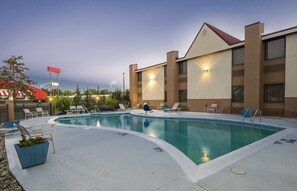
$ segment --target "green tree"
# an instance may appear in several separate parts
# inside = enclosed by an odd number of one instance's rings
[[[112,98],[117,100],[120,101],[121,100],[122,92],[120,89],[117,89],[113,92],[112,92],[111,96]]]
[[[49,95],[50,95],[50,90],[46,88],[41,88],[41,90],[45,92]]]
[[[100,88],[98,84],[96,94],[97,95],[101,94],[100,93]]]
[[[28,69],[29,70],[22,61],[23,57],[21,56],[13,56],[8,59],[3,61],[5,65],[0,67],[0,87],[8,90],[9,92],[13,97],[14,102],[16,103],[16,95],[18,91],[24,92],[28,97],[32,97],[32,90],[27,86],[34,83],[34,81],[29,78],[25,73]]]
[[[95,100],[91,98],[91,95],[89,89],[87,88],[84,92],[85,97],[84,100],[84,104],[86,108],[90,111],[90,110],[94,109],[95,101]]]
[[[109,94],[111,92],[107,89],[101,89],[100,92],[100,94],[105,95]]]
[[[73,95],[73,92],[69,90],[65,90],[62,95],[66,96],[70,96]]]
[[[76,87],[75,95],[73,99],[73,102],[76,106],[80,104],[81,102],[82,97],[81,94],[80,89],[78,83],[77,85],[77,89]]]
[[[88,91],[90,95],[96,95],[97,94],[97,90],[93,88],[87,88]],[[85,91],[86,91],[86,90],[85,89]]]

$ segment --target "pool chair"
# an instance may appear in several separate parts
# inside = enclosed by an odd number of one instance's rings
[[[77,111],[77,113],[85,113],[85,109],[84,109],[83,105],[77,105],[76,109]]]
[[[20,132],[23,139],[27,137],[32,138],[36,136],[42,136],[42,137],[47,139],[52,142],[53,149],[53,153],[55,153],[55,149],[53,137],[51,133],[44,133],[43,130],[39,129],[41,130],[35,130],[27,128],[23,127],[25,126],[20,125],[16,125],[16,127]]]
[[[49,115],[48,111],[44,110],[41,108],[36,108],[36,112],[38,117],[39,115],[43,117],[45,116],[49,116]]]
[[[17,131],[18,133],[18,128],[17,130],[16,125],[19,125],[20,123],[20,121],[18,120],[10,122],[3,122],[1,125],[1,131],[4,131],[6,137],[7,136],[13,136]]]
[[[147,103],[144,103],[143,109],[144,109],[146,116],[147,114],[148,110],[151,114],[153,111],[152,110]]]
[[[172,108],[164,109],[165,112],[170,112],[175,111],[180,112],[181,109],[183,109],[178,107],[179,105],[179,104],[177,101],[173,106]]]
[[[70,109],[65,111],[68,112],[65,114],[72,114],[77,113],[77,111],[76,106],[70,106]]]
[[[118,111],[126,111],[130,109],[128,108],[124,108],[126,107],[122,104],[118,104],[120,108],[119,109]]]
[[[217,111],[217,104],[213,103],[213,105],[212,103],[208,109],[207,107],[207,112],[211,112],[216,113]]]
[[[27,117],[29,117],[33,118],[34,116],[37,117],[38,116],[36,112],[32,112],[28,109],[23,109],[25,115],[25,119],[27,119]]]

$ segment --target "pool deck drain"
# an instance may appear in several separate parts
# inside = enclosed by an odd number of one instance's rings
[[[245,175],[246,173],[247,172],[243,170],[238,168],[231,168],[230,171],[235,174],[240,175]]]
[[[175,160],[168,153],[166,149],[160,154],[152,148],[161,147],[157,144],[133,135],[129,133],[129,138],[122,139],[117,134],[102,129],[82,128],[68,128],[58,125],[50,130],[54,133],[57,150],[57,154],[49,154],[47,162],[43,165],[24,170],[20,166],[13,145],[18,139],[6,139],[6,146],[10,169],[25,189],[30,191],[39,190],[152,190],[160,191],[171,190],[203,191],[236,190],[282,190],[295,191],[297,186],[297,143],[293,140],[297,140],[297,119],[276,119],[263,117],[264,123],[270,123],[284,126],[291,127],[290,133],[282,137],[276,138],[264,147],[257,151],[242,158],[220,170],[201,179],[197,183],[192,183]],[[155,116],[161,115],[184,116],[202,118],[240,120],[240,116],[186,112],[168,114],[153,112]],[[50,118],[37,118],[32,120],[21,121],[23,125],[43,123]],[[248,173],[243,176],[239,176],[230,172],[230,168],[239,167]],[[276,141],[284,142],[281,144],[272,144]],[[222,162],[229,162],[225,158]],[[212,168],[216,168],[215,164]]]

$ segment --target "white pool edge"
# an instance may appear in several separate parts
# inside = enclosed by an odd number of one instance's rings
[[[231,165],[240,160],[260,150],[278,140],[295,131],[295,129],[288,127],[270,124],[264,123],[256,123],[254,124],[267,125],[277,127],[286,128],[279,132],[259,140],[255,142],[233,151],[221,156],[206,163],[201,164],[197,165],[183,153],[175,147],[168,143],[160,139],[152,137],[142,133],[129,130],[104,127],[86,126],[73,125],[57,123],[54,120],[61,117],[69,117],[67,116],[58,116],[50,119],[47,123],[55,123],[60,126],[71,127],[91,128],[101,130],[99,129],[118,132],[125,132],[134,135],[152,142],[156,144],[165,150],[177,163],[192,182],[195,183],[221,170],[226,167]],[[212,118],[199,118],[191,116],[182,116],[183,119],[196,119],[215,120]],[[239,122],[238,120],[230,119],[226,120],[222,119],[216,119],[219,120],[234,122]],[[158,118],[160,117],[164,118],[168,118],[168,116],[149,116]],[[70,117],[82,116],[81,115],[71,115]],[[143,114],[135,115],[137,116],[144,117]],[[178,117],[180,116],[174,115],[173,117]],[[84,116],[88,115],[83,115]]]

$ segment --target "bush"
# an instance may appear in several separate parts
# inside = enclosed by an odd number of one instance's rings
[[[68,97],[64,96],[56,96],[54,99],[55,105],[58,110],[64,113],[67,111],[65,110],[69,110],[70,106],[72,103],[72,99]]]
[[[118,100],[113,98],[110,96],[106,98],[106,106],[110,108],[114,109],[118,107]]]

